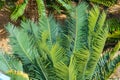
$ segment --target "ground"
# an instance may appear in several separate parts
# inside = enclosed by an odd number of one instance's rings
[[[0,49],[2,49],[7,52],[11,51],[10,50],[10,46],[8,45],[8,41],[9,41],[7,37],[7,34],[5,30],[5,25],[10,21],[9,14],[10,16],[10,11],[5,8],[3,8],[0,12]]]

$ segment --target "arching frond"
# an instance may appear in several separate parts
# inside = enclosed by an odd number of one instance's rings
[[[89,39],[89,43],[90,41],[89,46],[90,54],[87,65],[85,77],[86,79],[90,79],[93,74],[94,71],[96,66],[101,54],[106,40],[108,33],[108,27],[106,26],[107,27],[103,27],[104,25],[106,15],[103,11],[102,14],[102,16],[101,14],[100,16],[96,9],[92,9],[90,12],[89,16],[91,16],[92,13],[97,13],[97,16],[98,14],[99,16],[98,20],[96,17],[97,20],[94,21],[97,21],[95,27],[94,26],[94,25],[91,25],[89,28],[91,28],[91,27],[92,26],[92,29],[93,27],[94,28],[92,32],[89,32],[89,36],[90,34]],[[93,17],[93,21],[95,17],[95,16],[94,14]],[[92,20],[92,17],[88,18],[91,19],[88,21]],[[98,7],[93,7],[96,8]]]
[[[1,66],[0,67],[0,71],[4,72],[5,73],[10,70],[13,69],[17,71],[23,71],[23,66],[21,62],[16,58],[14,58],[16,57],[11,54],[6,54],[2,52],[0,52],[0,62]]]
[[[88,60],[88,58],[90,54],[89,50],[86,48],[84,48],[79,51],[73,54],[75,59],[74,63],[75,65],[75,69],[77,74],[76,75],[76,79],[78,80],[82,79],[80,80],[85,80],[85,75],[84,77],[86,69]]]
[[[18,55],[23,62],[24,63],[26,64],[33,63],[34,57],[33,51],[31,51],[32,47],[30,46],[32,46],[30,40],[30,38],[27,33],[23,32],[25,31],[21,29],[19,29],[10,24],[8,24],[7,29],[8,30],[10,34],[9,39],[10,37],[11,43],[10,44],[12,45],[13,51],[15,55]]]
[[[68,29],[72,31],[70,32],[74,35],[72,35],[74,42],[73,53],[80,50],[80,48],[84,47],[83,46],[87,47],[88,45],[87,39],[88,41],[87,37],[88,33],[87,20],[87,14],[86,10],[87,8],[87,4],[85,3],[81,3],[81,5],[77,6],[75,9],[74,15],[73,15],[75,22],[73,24],[75,25],[71,26],[71,29]]]
[[[119,67],[120,57],[118,54],[116,57],[116,52],[118,51],[120,47],[120,43],[118,41],[118,43],[115,47],[115,48],[111,50],[105,51],[99,60],[99,62],[97,64],[93,77],[93,79],[101,80],[106,79],[108,79],[115,70],[117,67],[118,65]]]
[[[41,32],[46,34],[47,37],[48,35],[47,40],[47,44],[49,44],[49,48],[53,47],[52,46],[52,44],[53,46],[56,40],[57,35],[59,30],[57,29],[59,29],[58,25],[55,20],[51,17],[52,18],[47,18],[47,16],[41,16],[39,26],[40,24],[40,28]]]

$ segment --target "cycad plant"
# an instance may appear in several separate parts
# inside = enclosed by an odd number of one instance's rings
[[[98,63],[101,56],[102,51],[108,34],[108,28],[106,22],[105,24],[106,15],[104,11],[100,12],[99,7],[95,6],[90,11],[86,10],[88,5],[84,2],[83,2],[77,6],[71,14],[71,16],[64,22],[64,26],[63,24],[58,24],[53,17],[47,17],[44,13],[40,18],[39,23],[35,23],[31,21],[21,22],[21,27],[19,28],[14,27],[14,25],[10,24],[9,23],[6,27],[10,35],[9,34],[10,43],[12,47],[12,50],[13,54],[9,54],[13,56],[9,56],[14,58],[18,60],[16,60],[11,63],[11,60],[6,60],[9,59],[4,56],[6,55],[1,54],[0,59],[1,57],[0,63],[4,63],[5,64],[0,66],[0,70],[4,72],[5,73],[12,73],[8,76],[11,76],[11,74],[13,78],[14,74],[16,77],[19,76],[15,74],[15,71],[19,73],[20,71],[24,71],[21,74],[26,76],[24,77],[20,75],[20,77],[26,78],[26,80],[28,80],[25,73],[29,74],[29,79],[36,80],[92,80]],[[17,65],[21,65],[19,66],[17,68]]]

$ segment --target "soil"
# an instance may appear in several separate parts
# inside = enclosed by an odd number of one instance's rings
[[[3,7],[5,8],[1,9],[0,14],[0,49],[4,50],[5,52],[9,52],[10,50],[10,46],[8,45],[8,41],[9,41],[7,37],[7,33],[6,33],[4,25],[5,26],[9,21],[10,23],[10,17],[9,19],[10,13],[10,12],[7,8]]]

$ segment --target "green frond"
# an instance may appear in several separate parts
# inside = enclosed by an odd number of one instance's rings
[[[37,68],[36,71],[38,71],[39,74],[38,74],[38,76],[34,77],[32,75],[31,77],[36,78],[36,79],[39,78],[44,80],[49,80],[50,78],[48,74],[50,74],[50,73],[48,73],[47,71],[50,71],[47,68],[51,64],[47,62],[44,58],[43,59],[41,57],[36,57],[37,59],[36,59],[36,65],[37,65]],[[49,69],[54,70],[50,68]],[[46,62],[48,63],[46,64]],[[44,62],[43,62],[44,61]],[[48,65],[48,66],[47,65]]]
[[[75,53],[74,52],[75,63],[74,61],[75,67],[75,69],[77,73],[76,76],[77,74],[77,80],[85,80],[85,76],[83,75],[85,75],[86,67],[88,60],[90,54],[88,49],[86,48],[84,48],[79,51]]]
[[[43,0],[36,0],[38,9],[39,18],[42,16],[46,16],[46,11],[45,6]]]
[[[116,68],[117,70],[117,66],[119,65],[120,60],[120,56],[118,55],[119,56],[115,56],[116,54],[115,55],[116,51],[118,51],[120,47],[119,46],[120,43],[118,41],[118,43],[114,49],[110,50],[104,52],[102,56],[99,60],[96,67],[93,77],[93,79],[98,80],[104,80],[108,79],[115,70]]]
[[[53,45],[52,49],[50,51],[50,55],[53,62],[53,65],[56,65],[58,61],[59,62],[64,62],[68,60],[66,60],[67,58],[65,52],[65,50],[57,44],[56,44],[54,45]]]
[[[75,20],[74,27],[73,25],[71,31],[73,28],[73,33],[74,37],[73,35],[74,41],[73,53],[80,50],[80,48],[84,47],[83,46],[87,47],[88,45],[87,39],[88,41],[87,37],[88,33],[87,20],[87,14],[86,10],[87,8],[87,4],[86,3],[82,3],[75,8],[74,16],[73,16]]]
[[[15,21],[21,16],[22,16],[27,5],[28,1],[28,0],[25,1],[25,2],[17,6],[16,7],[16,8],[13,12],[10,17],[11,19],[11,20]]]
[[[74,56],[75,55],[71,55],[69,67],[69,79],[67,80],[71,79],[69,80],[77,80],[77,70],[76,67],[77,69],[76,64],[76,60]]]
[[[90,34],[92,32],[93,32],[96,26],[98,18],[99,18],[100,11],[98,7],[96,6],[94,6],[89,12],[88,21],[89,21],[88,25]]]
[[[102,29],[105,23],[106,18],[106,14],[105,11],[102,11],[102,13],[100,15],[96,25],[95,30],[96,32],[100,30],[98,29]],[[107,23],[107,25],[108,25],[108,24]]]
[[[89,46],[90,54],[89,59],[87,65],[85,76],[86,79],[91,79],[91,75],[92,76],[96,66],[101,54],[106,40],[108,33],[108,28],[106,24],[104,28],[104,24],[103,26],[106,17],[104,12],[102,12],[102,15],[97,14],[99,15],[99,16],[98,20],[96,17],[97,20],[94,21],[98,21],[96,23],[96,27],[95,25],[94,30],[95,31],[89,32],[90,37],[89,35],[89,43],[90,41]],[[93,9],[92,11],[91,9],[89,16],[90,16],[92,12],[97,13],[99,12],[97,12]],[[88,18],[91,19],[92,21],[92,18]],[[88,21],[90,21],[89,19]]]
[[[102,5],[110,7],[110,6],[114,5],[117,1],[118,0],[90,0],[88,1],[94,2],[98,4],[102,4]]]
[[[75,80],[71,78],[68,78],[72,76],[73,75],[69,75],[69,70],[72,70],[70,69],[62,62],[58,62],[55,66],[55,71],[57,76],[58,76],[57,80]]]
[[[94,36],[94,39],[92,40],[92,46],[91,45],[92,49],[90,50],[90,57],[89,57],[89,61],[88,61],[87,68],[86,68],[86,78],[89,79],[92,76],[103,49],[107,36],[108,31],[106,29],[102,30],[102,31],[100,30],[100,32],[98,32],[98,34],[96,36]],[[95,34],[94,35],[95,35]]]
[[[13,51],[14,55],[15,55],[21,59],[23,63],[27,64],[32,63],[33,63],[34,57],[34,53],[33,55],[34,50],[31,43],[32,43],[30,40],[30,38],[26,32],[22,29],[19,29],[10,24],[8,24],[6,28],[7,28],[7,29],[10,34],[9,38],[10,38],[11,43],[10,43],[12,46]]]
[[[44,16],[41,16],[39,24],[40,26],[41,33],[45,33],[47,37],[48,38],[44,41],[48,40],[47,41],[46,43],[49,44],[49,48],[50,50],[53,44],[54,46],[54,44],[56,40],[56,38],[58,34],[59,29],[58,31],[59,28],[58,25],[54,19],[53,18],[53,17],[46,18],[48,17]]]
[[[0,62],[1,66],[0,67],[0,71],[4,72],[5,73],[10,70],[13,69],[17,71],[23,71],[23,66],[21,62],[19,62],[21,61],[16,58],[14,58],[16,57],[11,54],[6,54],[2,52],[0,52]]]
[[[109,62],[108,67],[109,70],[106,75],[105,78],[108,79],[117,68],[120,64],[119,65],[120,61],[120,55],[118,55],[118,56],[114,58],[114,59]]]
[[[7,27],[11,35],[10,36],[11,44],[13,49],[14,55],[15,55],[21,59],[23,63],[25,72],[27,72],[31,78],[34,77],[36,79],[41,79],[50,80],[54,80],[56,76],[52,76],[55,75],[54,70],[53,62],[58,62],[62,60],[63,56],[64,53],[62,47],[61,49],[58,45],[52,46],[55,44],[57,35],[58,35],[58,26],[54,20],[55,19],[49,18],[51,17],[47,18],[46,16],[45,20],[42,16],[41,23],[42,24],[36,24],[30,21],[22,22],[21,24],[21,28],[16,28],[12,25],[9,24]],[[11,29],[10,26],[13,26]],[[36,73],[37,71],[37,74],[32,74],[35,73]],[[47,22],[48,24],[45,23]],[[26,66],[29,65],[31,66]],[[21,36],[22,35],[24,36]]]
[[[40,28],[38,24],[32,21],[28,20],[24,21],[21,21],[21,26],[20,24],[21,28],[25,31],[25,34],[26,32],[28,36],[34,38],[34,40],[41,40],[41,33]]]
[[[59,32],[60,34],[58,35],[60,35],[58,40],[60,45],[65,49],[67,55],[70,57],[73,51],[74,41],[73,39],[75,38],[72,36],[76,35],[74,34],[74,30],[75,30],[73,26],[74,26],[75,21],[71,18],[67,18],[69,19],[66,19],[63,26],[61,26],[61,31]]]

